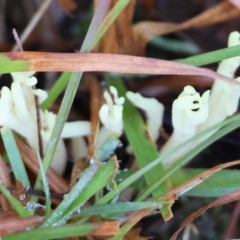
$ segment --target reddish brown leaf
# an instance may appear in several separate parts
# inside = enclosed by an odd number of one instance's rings
[[[141,230],[141,228],[134,228],[130,230],[123,239],[124,240],[134,240],[132,239],[137,240],[148,240],[148,238],[139,236],[139,234]]]
[[[91,98],[90,103],[91,121],[91,132],[88,138],[89,140],[88,156],[88,160],[95,155],[95,151],[96,146],[95,141],[98,134],[99,122],[99,120],[98,114],[100,107],[100,92],[99,85],[97,80],[93,75],[91,79],[90,78],[91,84]]]
[[[112,72],[137,73],[146,74],[155,74],[178,75],[187,75],[206,76],[219,79],[240,86],[239,82],[218,74],[210,70],[196,67],[175,62],[172,61],[160,60],[149,58],[112,54],[99,54],[95,53],[85,54],[67,54],[57,53],[35,52],[11,52],[2,54],[13,60],[24,60],[30,62],[31,66],[29,70],[36,71],[71,71],[76,72],[80,71],[83,72],[87,71]]]
[[[37,157],[33,150],[24,143],[16,136],[15,135],[15,140],[20,151],[21,157],[22,155],[23,160],[27,167],[37,175],[39,172],[39,167]],[[54,170],[51,167],[48,171],[47,175],[49,184],[51,189],[55,192],[60,193],[65,193],[69,191],[69,185],[67,181],[60,175]]]
[[[13,184],[12,184],[10,175],[9,170],[6,164],[2,158],[1,154],[0,156],[0,179],[5,186],[6,187],[13,187]],[[0,202],[1,206],[4,211],[11,209],[11,207],[9,203],[5,197],[1,194],[0,197]]]
[[[196,176],[182,184],[176,187],[158,200],[159,202],[164,201],[174,194],[176,194],[179,196],[188,191],[199,184],[212,175],[222,169],[232,166],[240,164],[240,160],[235,160],[237,161],[232,161],[227,163],[221,164],[212,168],[211,168],[200,174]]]
[[[9,170],[1,155],[0,156],[0,179],[5,186],[6,187],[13,187],[13,185],[11,181],[11,176],[10,178]]]
[[[39,224],[43,221],[43,218],[39,216],[35,216],[23,218],[16,216],[9,216],[0,219],[0,236],[4,236],[5,235],[23,230],[24,230],[29,227]]]
[[[115,235],[119,233],[119,223],[115,221],[115,222],[113,221],[111,222],[106,222],[98,223],[98,227],[95,231],[90,234],[93,236],[111,236]]]
[[[178,31],[187,29],[192,28],[207,26],[218,23],[235,18],[240,15],[240,10],[235,7],[227,1],[224,1],[206,10],[202,13],[191,19],[184,22],[180,24],[160,22],[147,21],[143,21],[136,24],[133,27],[135,35],[136,41],[141,41],[145,45],[148,41],[157,36],[167,34]]]
[[[76,9],[77,5],[74,1],[75,0],[58,0],[59,4],[67,11],[71,11],[75,9]]]
[[[71,175],[70,186],[70,188],[72,188],[78,180],[80,175],[80,174],[84,172],[87,166],[86,163],[86,158],[82,158],[78,160],[74,163],[74,164]]]
[[[0,220],[6,218],[7,217],[18,216],[17,212],[15,210],[11,209],[12,210],[4,211],[0,212]]]
[[[27,204],[27,203],[29,200],[26,194],[26,190],[22,182],[18,181],[17,182],[15,188],[15,189],[12,193],[13,196],[19,201],[21,198],[22,200],[21,199],[21,203],[26,204]],[[22,195],[26,196],[23,199],[20,197]]]
[[[179,195],[181,191],[182,193],[190,190],[190,189],[199,184],[204,180],[209,177],[213,174],[222,169],[228,167],[235,165],[240,164],[240,160],[236,160],[231,162],[219,165],[208,170],[198,175],[190,180],[189,180],[173,189],[158,200],[160,202],[167,201],[165,200],[177,193]],[[145,216],[151,212],[152,210],[151,208],[147,208],[139,211],[129,220],[122,226],[124,226],[129,228],[130,229],[139,221]],[[180,232],[183,227],[178,231]],[[239,198],[240,196],[240,190],[239,192]],[[173,240],[176,238],[172,239]]]
[[[177,231],[174,234],[171,238],[170,240],[175,240],[180,232],[185,227],[199,216],[207,210],[214,207],[229,203],[240,199],[240,190],[236,190],[236,191],[230,193],[218,199],[207,205],[197,211],[193,213],[184,220]]]

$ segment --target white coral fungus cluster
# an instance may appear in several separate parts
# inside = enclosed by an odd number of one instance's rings
[[[35,151],[39,150],[37,115],[35,96],[37,96],[40,103],[47,98],[47,93],[43,90],[31,88],[38,82],[36,78],[32,76],[34,72],[26,72],[24,73],[12,73],[13,81],[11,88],[5,87],[1,88],[0,107],[0,126],[5,126],[12,129],[24,137],[31,148]],[[40,111],[41,127],[40,132],[45,150],[50,138],[56,118],[56,115],[48,111]],[[72,123],[66,123],[63,131],[62,138],[70,137],[75,135],[82,136],[90,134],[90,122],[81,122],[79,121],[74,123],[76,128],[73,135],[73,131],[71,127]],[[58,144],[56,152],[51,165],[58,172],[62,174],[65,168],[67,158],[65,146],[62,139],[61,139]]]
[[[169,151],[198,133],[213,125],[222,121],[236,112],[240,95],[240,87],[220,80],[216,79],[213,85],[211,92],[208,89],[201,97],[192,86],[186,86],[183,91],[173,103],[172,110],[172,122],[174,130],[171,136],[160,151],[160,155]],[[222,61],[219,66],[217,72],[228,77],[233,78],[237,69],[240,65],[240,57],[234,57]],[[199,140],[195,142],[190,143],[179,150],[163,161],[164,167],[168,167],[181,157],[185,153],[200,142],[207,138],[217,130],[216,128],[215,130],[206,135]],[[155,109],[154,105],[149,102],[139,103],[140,97],[137,98],[133,96],[141,96],[133,93],[128,93],[127,95],[134,105],[143,109],[140,105],[144,106],[147,116],[151,115],[147,113],[151,107]],[[229,47],[239,45],[240,43],[240,35],[237,31],[230,34],[228,44]],[[158,133],[159,129],[159,125],[156,125],[155,130],[151,128],[152,136],[155,141],[158,136],[152,134],[154,133]],[[162,112],[160,109],[155,115],[162,116]],[[240,81],[239,77],[236,81]],[[152,115],[154,117],[154,110]]]

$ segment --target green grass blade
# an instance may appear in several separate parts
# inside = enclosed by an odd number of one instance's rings
[[[223,169],[208,178],[203,182],[184,194],[186,196],[209,197],[220,197],[235,190],[239,189],[240,175],[240,170],[235,170]],[[180,185],[208,169],[197,168],[197,169],[182,168],[177,170],[172,174],[170,178],[174,187]],[[126,172],[122,171],[116,175],[115,182],[122,182],[136,172],[136,170],[130,170]],[[147,187],[147,185],[144,178],[140,178],[130,186],[138,190],[141,190]]]
[[[64,72],[64,73],[60,75],[60,76],[56,82],[50,90],[48,94],[48,96],[46,100],[42,102],[41,106],[40,106],[43,111],[48,109],[53,103],[61,93],[67,85],[69,81],[71,76],[71,72]]]
[[[23,60],[24,61],[11,61],[13,60],[7,57],[3,54],[0,54],[0,74],[2,73],[6,73],[22,71],[29,71],[31,66],[31,63]]]
[[[25,188],[30,187],[30,184],[27,173],[20,154],[17,146],[12,132],[10,128],[6,127],[2,127],[4,128],[1,128],[1,133],[5,148],[9,158],[10,163],[14,173],[16,180],[20,181],[24,186]]]
[[[97,153],[96,154],[100,162],[105,161],[111,158],[111,157],[114,153],[115,149],[121,144],[120,140],[114,135],[112,135],[97,149]]]
[[[32,212],[28,210],[18,201],[12,196],[8,189],[6,189],[6,188],[1,182],[0,184],[0,191],[6,198],[12,206],[14,209],[19,215],[19,216],[23,217],[27,217],[32,216]]]
[[[39,173],[41,176],[43,188],[45,194],[46,204],[45,203],[46,209],[46,215],[44,216],[48,217],[50,216],[51,206],[51,202],[50,191],[47,178],[45,173],[41,158],[39,154],[39,152],[37,152],[37,155],[40,169],[40,173]]]
[[[101,25],[98,32],[95,40],[93,44],[93,49],[96,45],[100,40],[109,28],[119,15],[126,6],[130,1],[131,0],[119,0],[107,15]]]
[[[157,188],[169,177],[178,169],[184,165],[195,156],[204,149],[212,143],[223,136],[240,126],[239,115],[237,117],[238,119],[229,124],[225,126],[224,125],[226,121],[223,122],[223,128],[213,135],[199,144],[195,147],[189,151],[172,165],[168,168],[166,170],[159,180],[157,181],[144,192],[144,193],[136,200],[141,201],[147,198],[152,191]],[[236,116],[235,115],[232,119],[236,118]],[[195,136],[198,136],[202,133],[199,134]],[[208,130],[211,128],[207,129]]]
[[[95,28],[91,30],[91,32],[89,28],[89,35],[88,33],[83,44],[80,52],[88,52],[92,50],[101,39],[111,25],[114,21],[119,15],[126,5],[128,4],[129,0],[121,0],[116,4],[106,17],[106,21],[103,22],[101,26],[100,26],[102,19],[102,17],[105,13],[107,9],[106,4],[108,4],[108,1],[102,1],[101,6],[99,6],[101,13],[98,18],[95,22],[94,27]],[[65,73],[64,73],[58,78],[56,82],[50,90],[48,96],[48,97],[41,105],[42,110],[44,110],[48,109],[57,98],[63,90],[67,85],[69,81],[71,74],[72,73],[67,72]],[[91,40],[95,38],[94,42]]]
[[[66,211],[64,216],[58,221],[61,222],[68,220],[71,217],[74,212],[78,211],[80,206],[81,206],[91,197],[108,184],[111,184],[112,177],[113,177],[116,170],[116,163],[114,159],[112,159],[102,166],[97,172],[87,187],[83,189],[81,193]]]
[[[17,233],[12,234],[5,236],[2,237],[2,240],[24,240],[29,239],[40,240],[59,239],[77,236],[86,236],[90,234],[95,230],[98,229],[99,225],[98,223],[92,223],[90,224],[82,224],[81,226],[72,224],[73,225],[67,225],[55,227],[49,227],[36,229],[34,230],[24,231]]]
[[[152,161],[157,158],[158,158],[159,154],[153,142],[146,138],[146,127],[144,123],[142,118],[136,108],[131,104],[129,100],[125,97],[125,101],[123,111],[123,117],[125,134],[126,134],[130,144],[136,157],[136,159],[140,167],[142,168],[149,164]],[[154,168],[147,172],[146,172],[144,176],[148,185],[150,186],[156,182],[163,173],[165,169],[162,164],[158,164]],[[126,89],[120,78],[119,79],[107,77],[106,80],[109,87],[111,85],[116,87],[118,91],[119,96],[125,96],[126,92]],[[161,188],[156,189],[151,193],[155,200],[161,196],[169,191],[169,185],[166,181]],[[167,204],[161,208],[161,212],[164,218],[169,218],[166,216],[170,215]]]
[[[64,195],[64,199],[58,206],[50,216],[46,219],[42,225],[42,227],[47,227],[52,225],[59,221],[72,203],[79,197],[80,193],[82,194],[83,189],[86,188],[89,183],[96,173],[100,166],[99,162],[95,162],[89,166],[80,177],[79,181],[73,187],[70,192]],[[91,197],[87,196],[87,199]]]
[[[161,207],[162,203],[154,202],[116,202],[118,203],[110,204],[105,204],[97,205],[81,209],[81,213],[75,217],[88,217],[96,215],[107,214],[113,214],[126,213],[132,211],[134,211],[146,208],[157,208]]]
[[[97,192],[109,183],[114,174],[116,170],[116,164],[114,160],[111,160],[102,166],[98,165],[101,164],[96,162],[87,169],[73,188],[64,198],[63,202],[59,205],[48,219],[43,223],[42,227],[46,227],[55,224],[59,224],[65,222],[70,218],[71,218],[73,213],[79,210],[80,207],[91,197]]]
[[[235,46],[222,49],[206,53],[190,57],[183,59],[176,60],[176,61],[181,63],[188,64],[196,66],[201,66],[216,62],[226,59],[234,57],[240,56],[240,45],[236,46]]]
[[[49,167],[53,157],[59,140],[65,123],[69,113],[75,96],[82,76],[82,72],[77,72],[72,74],[66,90],[65,94],[56,119],[56,122],[53,129],[48,146],[47,147],[46,154],[44,158],[44,168],[46,171]],[[108,6],[108,1],[104,0],[106,1],[101,1],[96,10],[92,20],[90,26],[83,44],[81,48],[80,52],[89,52],[91,47],[95,39],[97,32],[99,26],[103,19]]]
[[[240,116],[239,114],[229,118],[228,119],[209,128],[205,130],[176,147],[171,151],[168,152],[164,154],[153,161],[146,166],[140,169],[129,177],[123,181],[117,186],[119,192],[123,190],[141,177],[148,171],[153,168],[169,156],[180,149],[187,144],[200,138],[206,134],[208,134],[208,132],[231,123],[240,123]],[[116,196],[118,194],[114,191],[110,191],[97,202],[97,204],[102,204],[106,203]],[[208,144],[204,144],[207,145],[204,147],[206,147],[216,140],[219,139],[215,137],[210,139],[213,141],[208,141]],[[227,133],[226,129],[224,133],[220,133],[225,134]],[[224,135],[218,135],[219,138]],[[164,172],[166,173],[170,168],[169,168]],[[232,129],[228,129],[229,133]],[[172,174],[168,174],[169,177]],[[234,125],[233,129],[236,128]],[[167,178],[166,175],[165,178]]]
[[[218,172],[217,172],[189,191],[184,194],[185,196],[208,197],[220,197],[225,195],[240,188],[240,171],[238,170],[233,170],[225,169]],[[178,169],[175,173],[171,175],[171,179],[173,183],[174,186],[178,186],[178,185],[183,183],[197,175],[207,170],[208,169]]]

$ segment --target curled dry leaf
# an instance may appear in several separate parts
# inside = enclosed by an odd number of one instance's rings
[[[175,240],[180,232],[185,227],[199,216],[207,210],[214,207],[229,203],[240,199],[240,190],[238,190],[233,192],[232,192],[212,202],[204,207],[193,213],[184,220],[177,231],[174,234],[171,238],[170,240]]]
[[[43,218],[39,216],[35,216],[23,218],[18,216],[7,216],[0,219],[0,236],[3,236],[8,234],[17,232],[23,230],[27,229],[26,228],[34,226],[34,225],[42,223],[43,219]]]
[[[136,41],[141,41],[144,45],[153,38],[159,35],[163,35],[171,33],[182,30],[185,30],[190,28],[194,28],[207,26],[218,23],[235,18],[240,15],[240,10],[235,7],[227,1],[224,1],[206,10],[202,13],[184,22],[179,24],[173,23],[159,22],[147,21],[143,21],[136,24],[133,27],[134,32]],[[239,3],[237,0],[231,0]]]
[[[125,55],[92,53],[86,54],[73,54],[69,53],[65,54],[59,53],[35,52],[9,52],[0,54],[0,65],[7,65],[5,70],[0,68],[0,72],[5,73],[19,69],[18,62],[27,65],[20,71],[53,71],[92,72],[92,71],[99,72],[120,72],[129,73],[152,74],[181,75],[185,75],[206,76],[222,80],[239,86],[240,83],[222,75],[216,73],[210,70],[196,67],[175,62],[150,58],[130,56]]]

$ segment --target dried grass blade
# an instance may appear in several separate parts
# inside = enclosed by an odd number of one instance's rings
[[[233,192],[232,192],[214,201],[195,212],[188,216],[182,223],[179,227],[179,228],[170,239],[171,240],[175,240],[180,232],[181,232],[181,230],[198,217],[202,214],[207,210],[214,207],[229,203],[240,199],[240,190],[238,190]]]
[[[79,54],[73,54],[69,53],[65,54],[59,53],[30,52],[19,52],[11,53],[11,52],[0,54],[0,64],[1,62],[1,57],[9,60],[4,62],[8,65],[7,69],[9,69],[9,65],[14,64],[15,60],[21,63],[25,61],[31,65],[31,66],[17,71],[25,71],[29,70],[36,71],[62,71],[83,72],[87,71],[110,72],[138,73],[145,74],[157,74],[180,75],[187,75],[206,76],[219,79],[236,85],[240,85],[238,82],[207,69],[204,69],[175,62],[164,60],[159,60],[150,58],[130,56],[125,55],[92,53],[86,54],[83,53]],[[0,71],[3,73],[7,73],[15,71],[14,66],[10,71]]]

